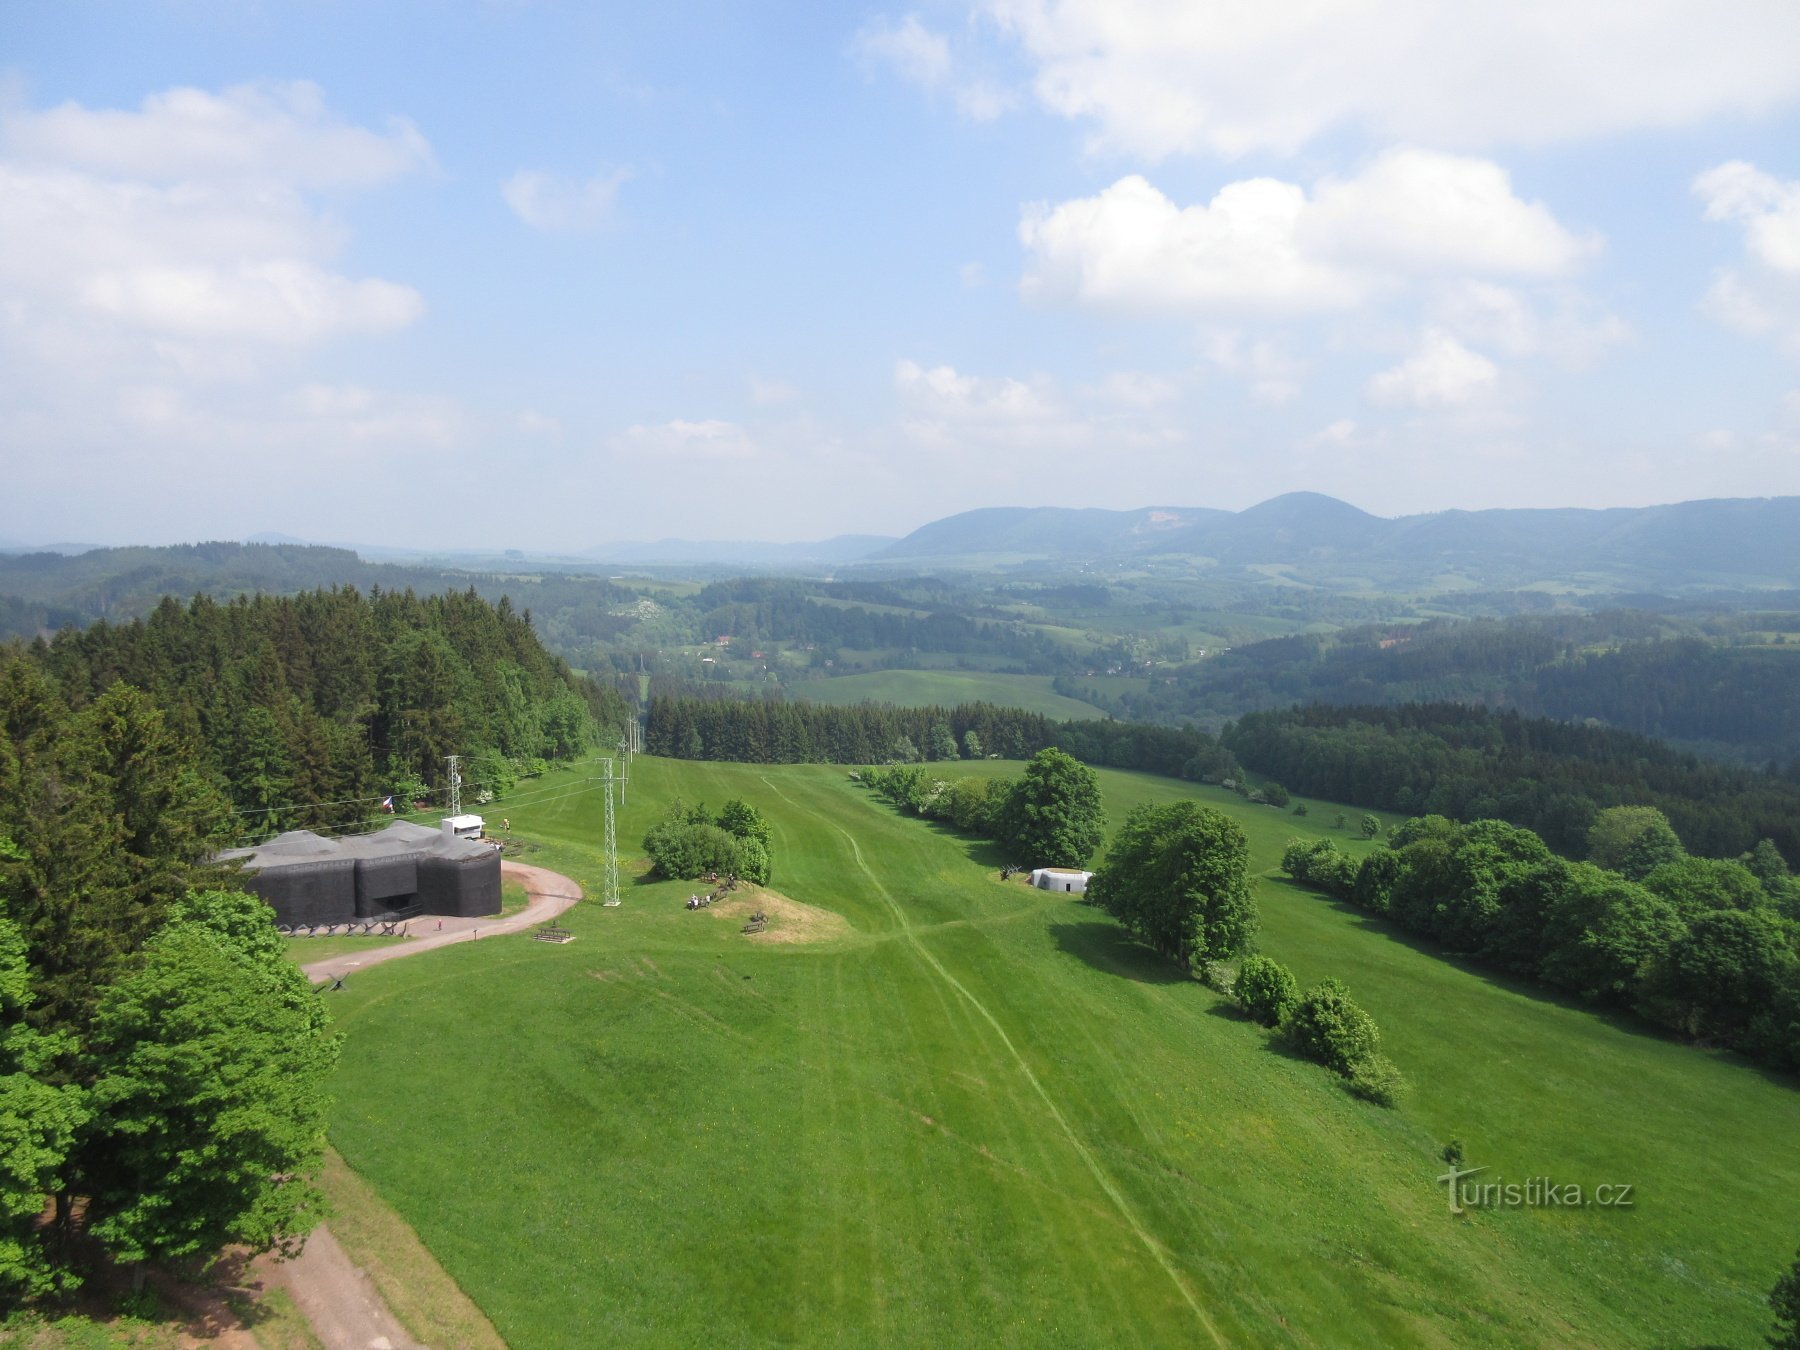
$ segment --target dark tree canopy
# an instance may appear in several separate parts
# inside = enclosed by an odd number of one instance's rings
[[[1188,800],[1161,806],[1140,806],[1129,815],[1113,841],[1104,863],[1089,883],[1089,898],[1123,923],[1136,936],[1157,951],[1180,960],[1218,961],[1232,958],[1249,948],[1258,924],[1248,876],[1248,842],[1240,826],[1223,813]]]
[[[1101,843],[1103,832],[1099,783],[1094,771],[1054,746],[1038,752],[1027,765],[998,816],[998,837],[1026,867],[1084,867]]]

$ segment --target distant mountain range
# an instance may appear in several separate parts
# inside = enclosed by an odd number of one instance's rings
[[[1277,497],[1237,513],[1205,508],[1148,508],[1122,511],[1058,508],[994,508],[970,511],[933,522],[863,560],[881,566],[982,568],[1034,562],[1069,564],[1179,557],[1218,567],[1276,569],[1297,579],[1376,583],[1414,590],[1586,581],[1598,589],[1794,586],[1800,583],[1800,497],[1707,500],[1641,508],[1450,511],[1387,519],[1321,494],[1301,492]]]
[[[500,571],[535,565],[583,571],[612,566],[735,568],[775,572],[849,568],[877,571],[1115,568],[1151,565],[1187,574],[1240,575],[1246,579],[1410,593],[1542,587],[1598,592],[1733,590],[1800,586],[1800,497],[1701,500],[1642,508],[1457,510],[1384,519],[1323,494],[1297,491],[1237,512],[1194,507],[1149,507],[1133,510],[1045,507],[980,508],[936,520],[901,538],[853,533],[805,543],[666,540],[599,545],[572,556],[513,550],[472,553],[342,544],[368,561]],[[261,534],[250,541],[280,547],[302,542],[284,534]],[[84,553],[89,545],[41,545],[31,552]]]

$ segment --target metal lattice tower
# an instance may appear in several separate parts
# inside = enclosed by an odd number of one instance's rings
[[[450,755],[446,757],[448,762],[448,813],[453,816],[461,814],[461,803],[460,796],[461,780],[459,766],[460,755]]]
[[[604,809],[604,839],[603,843],[604,865],[603,902],[606,907],[615,907],[621,904],[619,893],[615,806],[613,793],[614,775],[614,760],[605,759],[603,775]]]

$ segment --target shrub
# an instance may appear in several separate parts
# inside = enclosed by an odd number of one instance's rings
[[[1328,979],[1306,991],[1283,1025],[1284,1034],[1298,1051],[1349,1078],[1359,1064],[1378,1054],[1380,1037],[1375,1021],[1350,998],[1348,989],[1336,979]]]
[[[1374,1054],[1354,1065],[1348,1077],[1347,1087],[1353,1094],[1384,1107],[1394,1107],[1407,1086],[1397,1066],[1384,1055]]]
[[[1299,1001],[1299,988],[1294,976],[1286,967],[1268,957],[1253,955],[1243,961],[1233,988],[1233,996],[1239,1007],[1254,1020],[1267,1027],[1277,1027]]]

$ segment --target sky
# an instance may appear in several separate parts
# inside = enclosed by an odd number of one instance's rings
[[[795,540],[905,531],[960,510],[998,505],[1246,507],[1285,491],[1324,491],[1380,515],[1501,506],[1601,506],[1800,493],[1800,13],[1793,0],[1517,0],[1481,7],[1454,0],[981,0],[892,8],[816,3],[631,5],[459,0],[9,0],[0,10],[0,544],[176,542],[266,534],[399,547],[572,551],[648,538]]]

